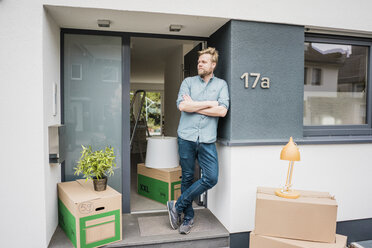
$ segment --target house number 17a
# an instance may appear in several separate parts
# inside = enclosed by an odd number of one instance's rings
[[[244,86],[245,88],[249,88],[249,82],[248,80],[249,76],[254,77],[256,77],[254,83],[253,81],[252,89],[254,89],[257,85],[260,79],[261,75],[260,73],[249,73],[245,72],[240,78],[244,80]],[[263,77],[262,76],[260,85],[262,89],[270,88],[270,79],[267,77]]]

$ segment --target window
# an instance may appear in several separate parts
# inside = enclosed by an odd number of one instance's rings
[[[313,68],[312,71],[312,76],[311,85],[321,85],[321,69],[319,68]]]
[[[71,80],[82,80],[82,64],[71,64]]]
[[[309,68],[305,67],[304,70],[304,85],[321,85],[321,69],[319,68]],[[307,74],[310,72],[312,74]]]
[[[369,74],[370,60],[369,53],[372,42],[365,39],[358,40],[353,38],[347,39],[343,37],[333,37],[327,36],[313,35],[311,36],[306,36],[304,50],[305,55],[304,86],[304,112],[303,121],[305,128],[304,136],[325,135],[363,135],[371,133],[371,115],[368,111],[369,107],[368,105],[370,96],[369,90]]]

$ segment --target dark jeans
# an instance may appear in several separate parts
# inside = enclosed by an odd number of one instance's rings
[[[194,216],[194,211],[192,207],[192,203],[193,199],[214,186],[218,180],[218,158],[215,143],[203,143],[188,141],[178,137],[178,145],[180,160],[180,164],[182,168],[181,195],[178,199],[175,206],[179,213],[184,213],[184,220],[191,220]],[[202,171],[202,177],[193,184],[195,164],[196,158]]]

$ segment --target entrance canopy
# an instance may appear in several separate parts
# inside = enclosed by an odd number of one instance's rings
[[[109,31],[131,32],[142,33],[161,34],[172,35],[189,36],[204,37],[208,37],[216,31],[230,19],[224,18],[208,17],[185,15],[181,15],[157,13],[103,9],[70,7],[47,5],[44,6],[60,27],[66,28],[83,29]],[[111,23],[109,28],[104,28],[98,27],[97,20],[110,20]],[[179,32],[172,32],[168,30],[171,24],[176,25],[181,25],[182,27]]]

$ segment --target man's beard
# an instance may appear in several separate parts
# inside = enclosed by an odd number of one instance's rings
[[[199,70],[198,71],[198,75],[203,78],[206,76],[210,75],[211,73],[212,75],[212,71],[208,71],[203,69]]]

